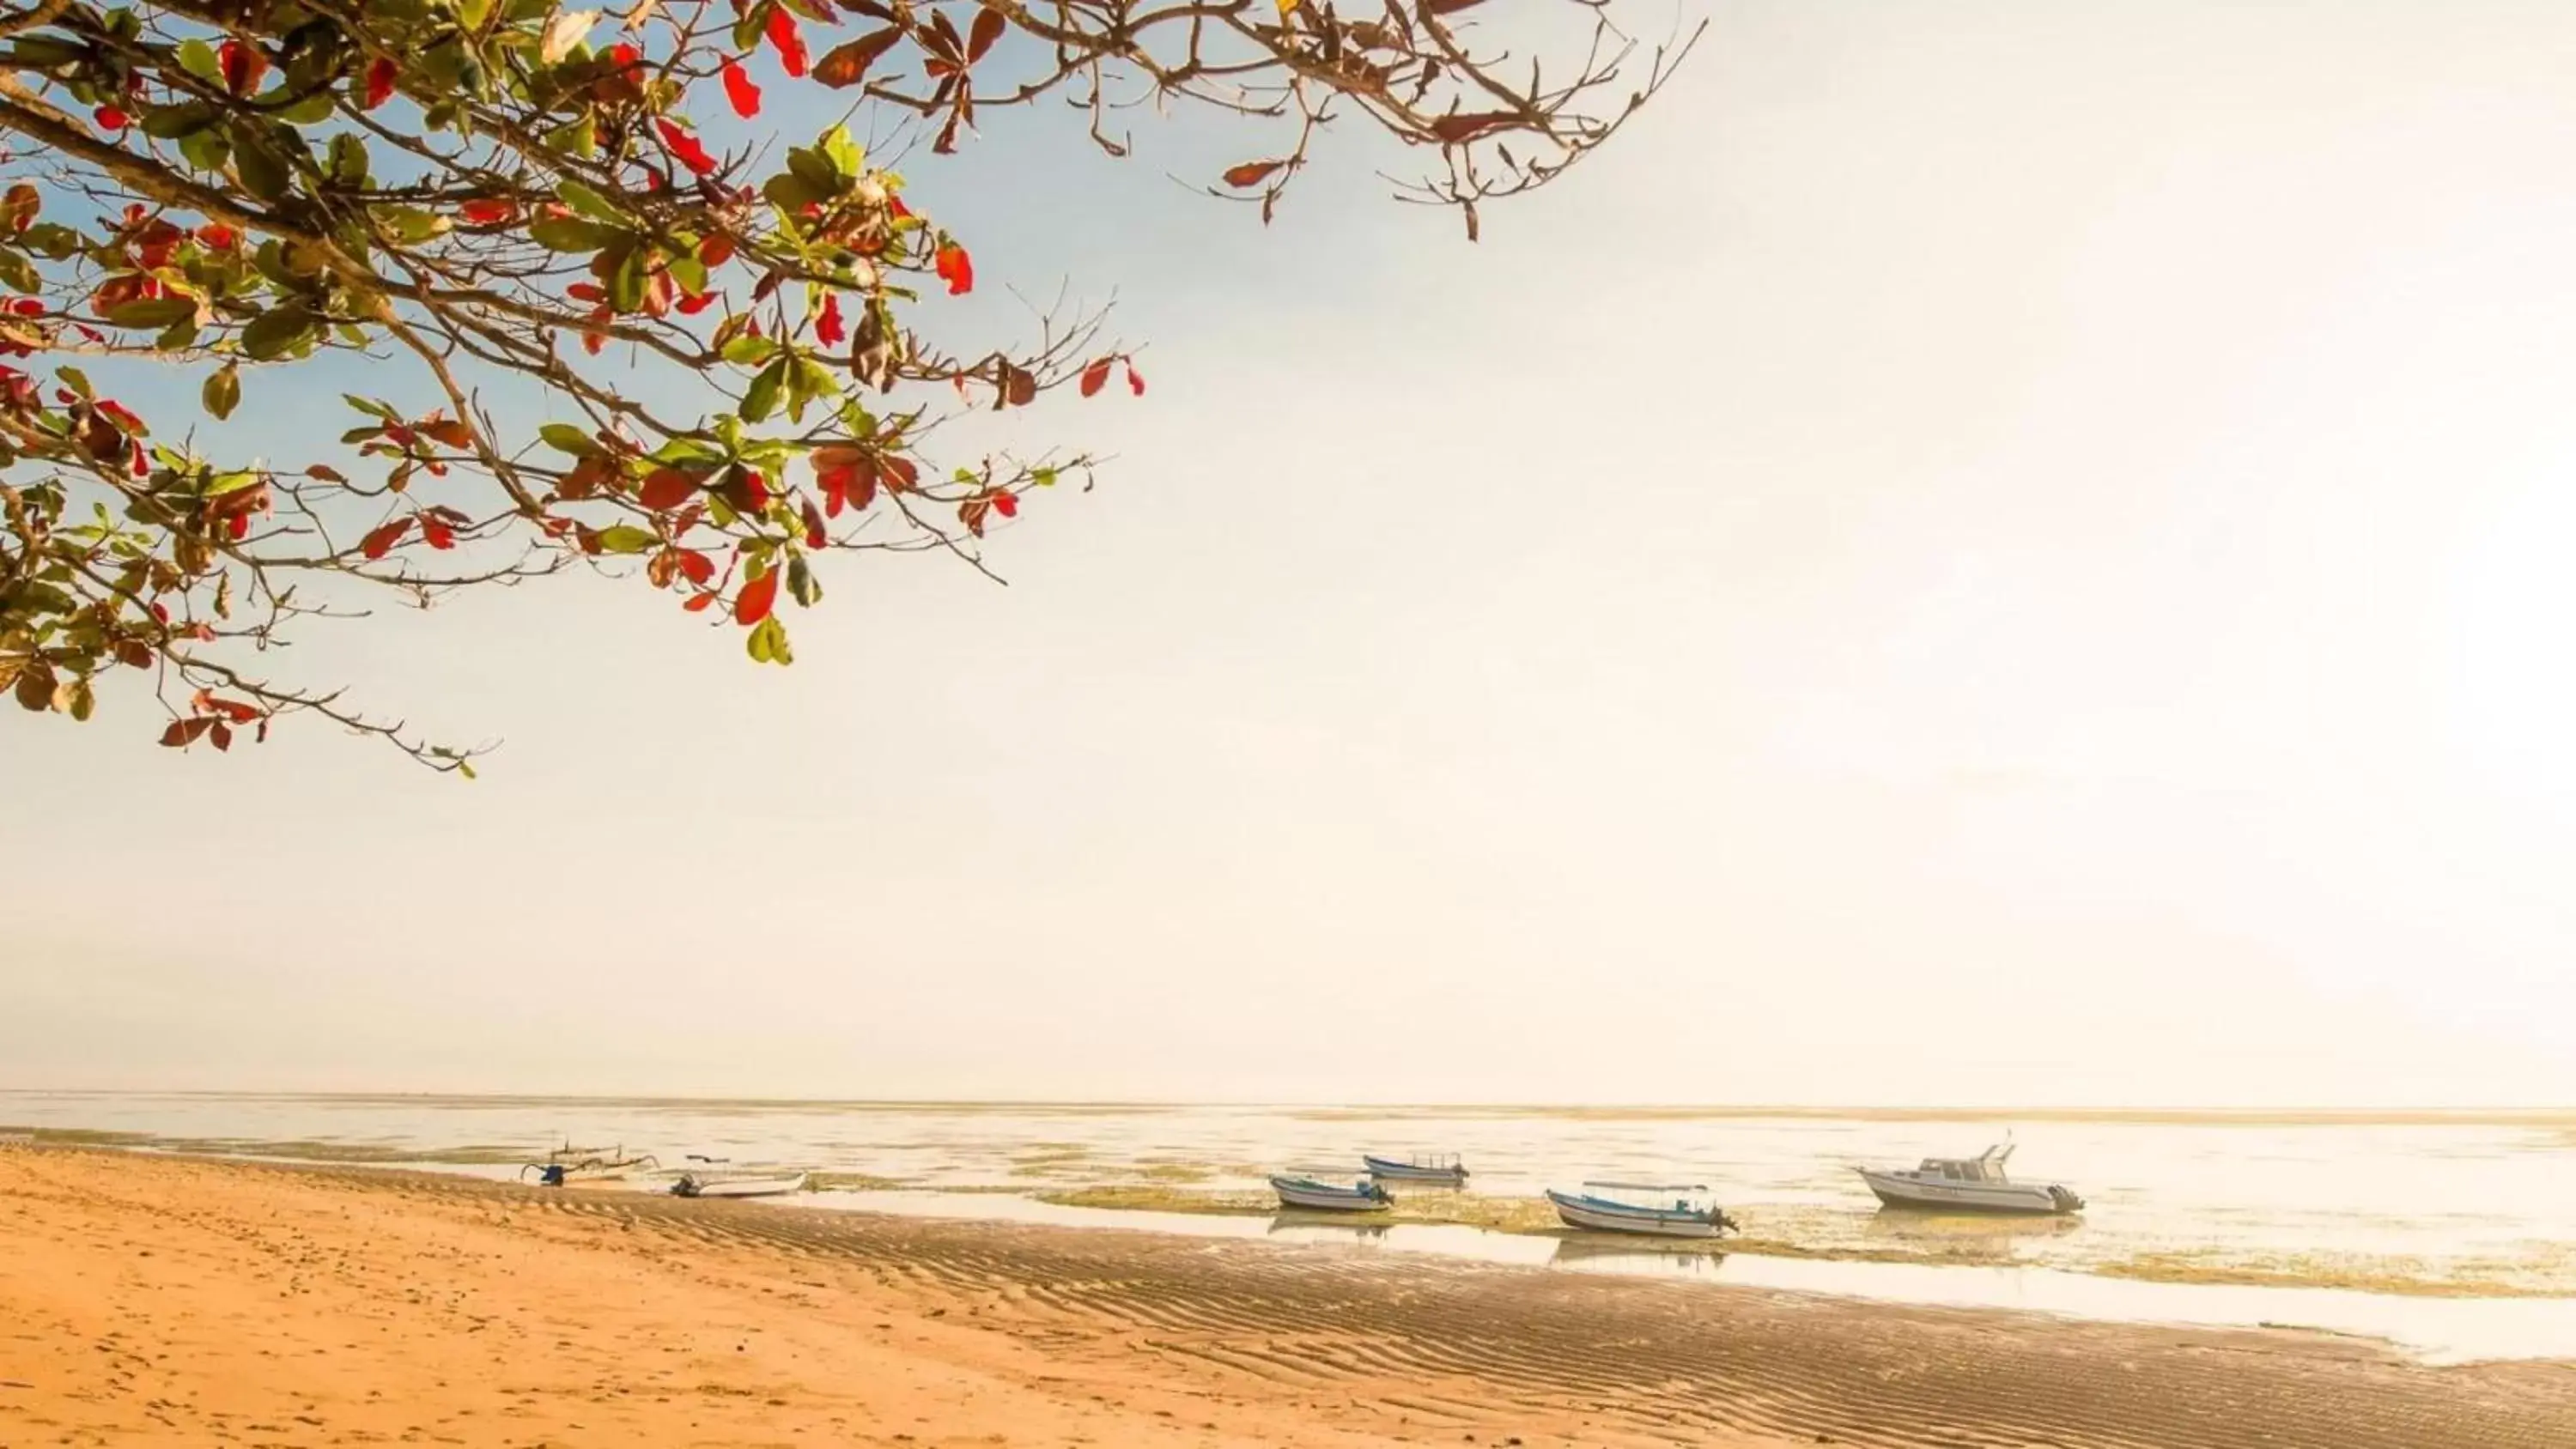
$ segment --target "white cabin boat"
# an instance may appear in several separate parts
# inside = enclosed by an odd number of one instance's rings
[[[1365,1179],[1350,1187],[1342,1187],[1307,1177],[1272,1176],[1269,1180],[1283,1207],[1332,1212],[1383,1212],[1393,1205],[1394,1198],[1373,1180]]]
[[[2010,1180],[2005,1165],[2014,1148],[2009,1144],[1993,1147],[1975,1159],[1924,1159],[1915,1170],[1856,1168],[1882,1204],[1892,1207],[1951,1212],[1978,1212],[2062,1215],[2083,1211],[2085,1202],[2060,1184],[2017,1183]]]
[[[1545,1194],[1566,1225],[1586,1230],[1684,1238],[1712,1238],[1737,1225],[1710,1200],[1706,1185],[1586,1182],[1582,1193],[1570,1194],[1550,1189]]]
[[[808,1183],[808,1173],[798,1173],[756,1177],[746,1176],[703,1179],[693,1173],[683,1173],[669,1190],[674,1195],[691,1198],[750,1198],[792,1194],[804,1191]]]

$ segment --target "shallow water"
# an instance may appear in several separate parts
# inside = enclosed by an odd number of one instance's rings
[[[1468,1199],[1397,1188],[1404,1216],[1464,1216],[1514,1227],[1544,1225],[1540,1188],[1604,1176],[1706,1182],[1746,1228],[1749,1248],[1683,1270],[1662,1254],[1617,1270],[1710,1272],[1725,1279],[1932,1302],[2003,1302],[2120,1318],[2142,1303],[2167,1322],[2258,1322],[2285,1312],[2317,1326],[2403,1337],[2329,1317],[2393,1295],[2426,1330],[2410,1344],[2486,1342],[2487,1329],[2576,1355],[2576,1338],[2553,1338],[2576,1304],[2576,1112],[2384,1115],[2030,1112],[2018,1115],[1759,1109],[1367,1108],[969,1104],[0,1092],[0,1127],[139,1133],[165,1146],[295,1157],[465,1166],[497,1177],[562,1140],[655,1153],[674,1171],[689,1153],[731,1159],[731,1166],[810,1168],[845,1186],[937,1193],[949,1210],[1079,1212],[998,1195],[1122,1190],[1121,1202],[1198,1207],[1259,1202],[1265,1173],[1285,1169],[1349,1178],[1363,1153],[1461,1152],[1475,1173]],[[1927,1218],[1879,1211],[1851,1167],[1974,1153],[2012,1132],[2019,1177],[2068,1182],[2092,1204],[2080,1221]],[[1469,1231],[1403,1224],[1372,1242],[1399,1251]],[[1205,1233],[1266,1232],[1265,1221],[1168,1214]],[[1473,1247],[1555,1261],[1554,1237]]]

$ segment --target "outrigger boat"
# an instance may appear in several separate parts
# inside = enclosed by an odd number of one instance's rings
[[[1433,1182],[1463,1188],[1470,1174],[1458,1156],[1417,1156],[1403,1160],[1364,1154],[1363,1162],[1371,1177],[1379,1180]]]
[[[703,1179],[694,1173],[683,1173],[669,1190],[672,1195],[688,1198],[749,1198],[792,1194],[805,1190],[809,1175],[802,1171],[791,1174],[760,1177],[726,1177]]]
[[[533,1171],[541,1185],[562,1187],[567,1181],[623,1177],[631,1170],[653,1170],[659,1168],[658,1160],[649,1154],[625,1155],[622,1145],[610,1148],[576,1147],[567,1140],[564,1145],[551,1151],[543,1161],[524,1164],[518,1175],[523,1180]]]
[[[1855,1168],[1884,1206],[1932,1211],[2064,1215],[2083,1212],[2086,1202],[2061,1184],[2012,1183],[2004,1167],[2014,1148],[2010,1143],[1992,1147],[1975,1159],[1925,1159],[1913,1170]]]
[[[1545,1194],[1567,1226],[1586,1230],[1684,1238],[1712,1238],[1738,1225],[1711,1201],[1705,1184],[1661,1184],[1595,1181],[1583,1183],[1585,1191],[1574,1195],[1550,1189]],[[1670,1206],[1650,1205],[1645,1198],[1670,1199]],[[1628,1194],[1627,1200],[1602,1195],[1606,1193]]]
[[[1305,1177],[1272,1176],[1268,1179],[1283,1207],[1334,1212],[1383,1212],[1393,1206],[1395,1198],[1373,1180],[1364,1180],[1350,1187],[1342,1187]]]

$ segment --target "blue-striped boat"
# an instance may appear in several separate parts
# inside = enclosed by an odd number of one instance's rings
[[[1545,1194],[1567,1226],[1586,1230],[1687,1238],[1710,1238],[1737,1225],[1710,1201],[1706,1185],[1609,1182],[1586,1182],[1582,1193],[1571,1194],[1549,1189]],[[1635,1199],[1650,1195],[1665,1200],[1669,1205],[1652,1205]],[[1614,1192],[1628,1195],[1631,1201],[1602,1195]]]
[[[1364,1153],[1363,1162],[1370,1176],[1382,1180],[1434,1182],[1463,1188],[1469,1175],[1461,1159],[1455,1156],[1435,1157],[1418,1156],[1404,1161]]]
[[[1269,1182],[1284,1207],[1333,1212],[1382,1212],[1393,1205],[1394,1198],[1373,1181],[1365,1181],[1350,1187],[1343,1187],[1304,1177],[1271,1176]]]

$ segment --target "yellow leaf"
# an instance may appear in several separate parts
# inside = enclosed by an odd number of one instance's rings
[[[1298,6],[1300,0],[1277,0],[1278,10],[1283,19],[1292,13]]]

